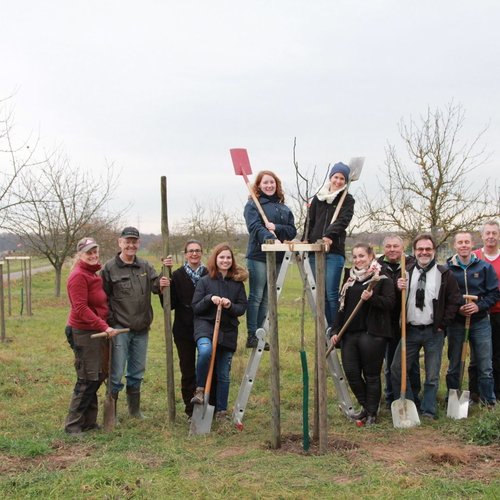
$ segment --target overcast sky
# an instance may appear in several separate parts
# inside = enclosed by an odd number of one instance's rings
[[[248,194],[242,179],[235,176],[228,149],[247,147],[254,172],[264,168],[276,171],[290,192],[294,181],[292,157],[293,138],[297,136],[297,156],[302,169],[326,168],[328,164],[366,155],[365,168],[356,188],[365,185],[375,192],[378,170],[383,166],[387,142],[399,145],[397,124],[403,118],[425,114],[428,106],[444,108],[452,99],[467,111],[463,139],[471,139],[488,124],[482,143],[492,155],[478,174],[497,179],[500,150],[500,31],[500,1],[440,0],[400,1],[308,0],[139,1],[2,0],[0,10],[0,99],[14,94],[16,134],[39,133],[46,149],[61,144],[74,165],[97,172],[110,160],[123,172],[113,202],[114,208],[134,204],[123,222],[139,226],[140,231],[160,233],[160,175],[167,175],[170,226],[188,216],[195,200],[206,205],[211,198],[222,201],[227,210],[241,213]]]

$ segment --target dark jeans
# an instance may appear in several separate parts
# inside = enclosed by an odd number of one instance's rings
[[[494,391],[496,400],[500,400],[500,313],[495,313],[490,315],[490,321],[492,332],[492,361],[494,384]],[[469,389],[471,393],[476,395],[479,399],[479,393],[477,373],[477,367],[473,352],[472,351],[468,370],[469,378]]]
[[[381,397],[381,371],[387,342],[386,338],[371,335],[366,332],[347,332],[342,341],[341,352],[343,365],[346,377],[353,392],[360,405],[365,408],[369,415],[375,416],[378,412],[379,405]]]
[[[422,328],[411,325],[407,325],[406,356],[407,366],[412,366],[419,357],[420,349],[424,348],[425,378],[423,396],[421,404],[421,412],[437,416],[437,398],[444,341],[444,332],[434,332],[432,325]],[[401,391],[401,344],[399,344],[394,356],[391,368],[392,376],[392,381],[395,397],[399,398]],[[415,401],[408,375],[407,373],[407,387],[406,398]]]
[[[179,365],[181,373],[181,390],[182,396],[185,406],[185,412],[188,416],[192,415],[193,409],[193,404],[190,402],[196,387],[196,344],[194,339],[178,338],[173,338],[177,349],[179,360]]]
[[[391,373],[391,367],[396,350],[400,342],[400,338],[396,339],[392,339],[388,342],[385,357],[385,370],[384,370],[386,386],[385,387],[385,396],[386,404],[391,405],[395,398],[392,384]],[[421,390],[420,367],[419,357],[418,357],[408,370],[409,374],[409,379],[411,388],[417,408],[420,408],[420,402],[419,395]]]

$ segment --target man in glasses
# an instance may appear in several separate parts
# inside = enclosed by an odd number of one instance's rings
[[[193,296],[196,285],[201,277],[207,274],[207,268],[201,263],[202,255],[202,244],[196,240],[188,240],[185,245],[184,251],[185,261],[184,265],[172,273],[171,281],[166,282],[171,294],[171,307],[175,312],[173,327],[173,335],[178,354],[181,374],[181,388],[182,396],[185,406],[185,412],[189,420],[193,411],[191,400],[196,388],[196,371],[195,367],[196,353],[196,343],[194,339],[193,312],[191,306]],[[168,256],[162,263],[168,267],[172,267],[172,257]]]
[[[422,417],[432,419],[437,418],[437,396],[445,331],[446,327],[453,321],[460,302],[460,294],[457,282],[451,271],[446,267],[437,264],[435,258],[436,249],[432,235],[423,233],[414,238],[413,247],[416,261],[408,267],[408,279],[399,278],[397,283],[399,290],[407,288],[407,338],[406,342],[407,354],[407,366],[411,367],[419,357],[420,349],[424,348],[425,379],[423,395],[420,408]],[[401,389],[401,343],[396,350],[391,368],[393,389],[395,398],[399,397]],[[415,400],[408,380],[407,386],[408,390],[406,395],[408,399]]]
[[[102,274],[104,289],[108,297],[111,320],[109,324],[116,328],[130,328],[130,332],[113,337],[113,351],[111,372],[112,394],[115,401],[115,409],[119,393],[123,388],[122,378],[126,371],[126,389],[129,415],[138,418],[144,418],[140,408],[140,392],[146,366],[146,359],[149,331],[153,318],[153,312],[151,304],[151,293],[160,294],[160,278],[152,266],[146,260],[136,257],[140,246],[140,238],[139,231],[134,227],[125,227],[122,232],[118,241],[120,252],[105,264]]]

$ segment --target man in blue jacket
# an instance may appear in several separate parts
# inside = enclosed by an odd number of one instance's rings
[[[480,259],[472,253],[473,245],[471,233],[467,232],[458,232],[454,238],[454,248],[457,253],[446,262],[457,280],[461,293],[468,295],[476,295],[479,300],[467,303],[463,300],[453,322],[448,329],[448,352],[449,366],[446,379],[448,389],[458,389],[462,347],[465,336],[465,317],[470,316],[471,320],[469,337],[471,356],[475,359],[477,367],[479,395],[482,403],[493,408],[495,404],[494,385],[492,373],[492,335],[488,312],[491,306],[495,304],[498,299],[498,278],[492,265]]]

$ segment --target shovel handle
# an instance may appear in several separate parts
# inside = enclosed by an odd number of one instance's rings
[[[222,309],[222,305],[220,302],[217,309],[214,329],[212,343],[212,352],[207,379],[205,383],[204,393],[209,397],[211,386],[212,380],[215,361],[217,347],[218,337],[220,326]]]
[[[109,338],[109,334],[106,332],[101,332],[99,333],[91,334],[91,337],[92,339],[97,338]],[[123,329],[118,329],[116,330],[117,334],[127,333],[131,330],[129,328],[125,328]]]
[[[406,392],[407,380],[406,335],[406,309],[407,291],[405,287],[401,291],[401,396],[405,398]],[[406,280],[406,257],[404,251],[401,256],[400,266],[401,268],[401,278]]]

